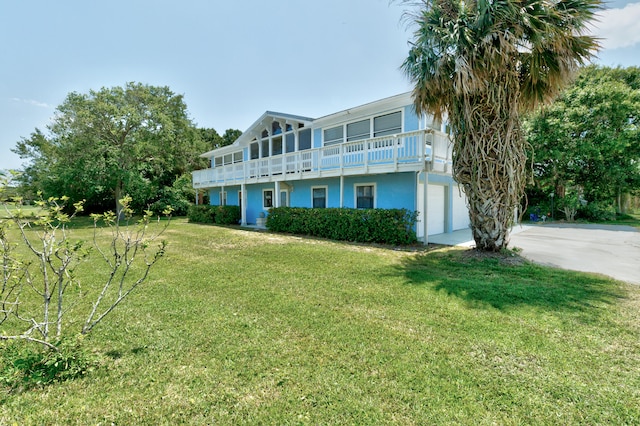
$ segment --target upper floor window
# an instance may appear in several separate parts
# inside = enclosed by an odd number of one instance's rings
[[[299,131],[299,151],[311,149],[312,143],[311,133],[311,129],[305,129]]]
[[[275,155],[279,155],[283,153],[282,139],[281,135],[277,137],[273,137],[272,142],[272,153],[275,157]]]
[[[296,151],[295,150],[295,136],[293,133],[289,133],[285,135],[285,145],[286,151],[287,153]]]
[[[402,129],[402,122],[401,111],[396,112],[380,116],[374,118],[374,137],[390,135],[394,134],[401,133]]]
[[[344,137],[344,130],[343,126],[339,126],[331,128],[324,130],[324,145],[326,146],[344,142],[343,141]]]
[[[244,161],[243,160],[243,155],[241,150],[236,152],[232,153],[221,156],[215,157],[213,163],[215,167],[220,167],[224,165],[228,165]]]
[[[347,141],[354,141],[358,140],[367,139],[370,137],[370,119],[364,120],[347,124]]]
[[[250,145],[250,158],[251,160],[260,158],[259,157],[259,147],[258,142],[255,142]]]

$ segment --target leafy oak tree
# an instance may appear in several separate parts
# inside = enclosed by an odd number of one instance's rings
[[[624,195],[638,193],[640,189],[640,67],[613,68],[590,66],[583,69],[575,82],[549,107],[538,111],[529,117],[525,126],[527,138],[534,148],[532,158],[534,163],[535,185],[529,189],[533,199],[536,193],[547,194],[553,193],[560,198],[564,197],[567,188],[579,188],[586,201],[604,206],[616,207],[619,213],[624,211]]]
[[[24,171],[23,183],[32,189],[42,191],[46,197],[65,195],[73,202],[86,199],[86,209],[103,210],[114,204],[119,215],[122,209],[119,201],[127,193],[133,197],[133,206],[140,209],[154,202],[160,188],[172,185],[176,178],[199,166],[198,155],[207,149],[188,115],[183,96],[174,94],[169,88],[128,82],[124,87],[104,88],[84,94],[72,92],[58,108],[46,134],[37,129],[29,138],[22,138],[14,150],[21,158],[30,160]]]
[[[453,174],[468,198],[471,226],[476,246],[479,250],[494,251],[507,247],[514,211],[523,197],[525,185],[530,174],[527,168],[527,144],[521,132],[520,114],[552,100],[572,77],[578,66],[589,58],[598,46],[594,37],[587,35],[587,26],[600,8],[600,0],[474,0],[468,1],[446,0],[409,0],[402,2],[416,8],[406,14],[408,22],[416,27],[409,54],[402,67],[414,86],[413,95],[417,113],[428,112],[438,117],[447,114],[453,138]]]

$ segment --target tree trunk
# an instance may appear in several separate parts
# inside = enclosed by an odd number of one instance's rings
[[[124,216],[123,206],[121,202],[123,195],[123,182],[122,180],[118,180],[115,189],[116,212],[118,220],[122,221],[125,219]]]
[[[459,109],[450,115],[454,135],[453,158],[453,171],[455,180],[463,186],[468,199],[471,228],[477,249],[487,251],[500,251],[508,246],[514,212],[522,199],[527,176],[526,142],[522,136],[517,108],[516,91],[508,91],[504,85],[495,84],[488,93],[465,97],[457,106]]]

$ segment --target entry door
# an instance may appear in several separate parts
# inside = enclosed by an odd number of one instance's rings
[[[286,190],[281,190],[280,195],[280,206],[283,207],[289,207],[289,200],[288,191]]]

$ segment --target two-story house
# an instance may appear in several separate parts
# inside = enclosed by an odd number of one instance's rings
[[[362,208],[403,208],[418,212],[417,237],[426,242],[426,236],[450,232],[468,227],[469,221],[465,198],[451,175],[451,143],[441,124],[429,116],[419,116],[415,113],[410,92],[313,119],[296,115],[267,111],[250,126],[233,144],[201,154],[211,160],[211,168],[193,172],[193,188],[208,191],[211,205],[240,205],[242,225],[262,225],[271,207],[286,206],[322,208],[329,207]]]

